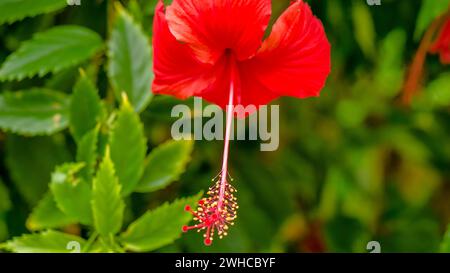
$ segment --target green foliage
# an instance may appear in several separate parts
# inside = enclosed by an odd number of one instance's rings
[[[375,80],[379,86],[380,93],[391,97],[397,95],[401,89],[402,81],[404,77],[404,65],[402,62],[404,49],[406,41],[406,35],[404,31],[400,29],[395,29],[388,33],[388,35],[382,40],[379,52],[379,58],[384,61],[378,63],[375,76]]]
[[[146,143],[143,126],[138,116],[128,101],[126,97],[122,101],[122,105],[118,113],[117,120],[115,121],[111,130],[109,143],[111,152],[111,158],[114,163],[118,178],[122,187],[122,195],[128,195],[133,191],[143,173],[143,163],[145,158],[146,148]]]
[[[84,163],[67,163],[57,167],[55,171],[52,174],[50,188],[52,192],[58,208],[68,216],[73,219],[74,219],[83,224],[89,225],[92,221],[92,216],[90,202],[92,193],[90,185],[85,181],[76,177],[77,173],[84,167]]]
[[[13,181],[19,192],[30,205],[35,205],[47,190],[47,186],[50,180],[50,174],[56,166],[71,159],[66,149],[64,140],[60,136],[50,137],[42,137],[28,138],[12,135],[8,135],[6,146],[7,157],[6,162],[10,172]]]
[[[100,36],[96,33],[89,29],[78,26],[58,26],[41,33],[36,34],[33,39],[24,43],[20,48],[7,58],[0,69],[0,80],[20,80],[37,75],[41,77],[50,72],[54,73],[68,67],[77,65],[89,58],[101,49],[102,43]]]
[[[367,4],[361,1],[353,2],[352,8],[352,12],[353,24],[355,31],[355,37],[361,49],[366,56],[370,58],[375,58],[375,39],[376,34],[372,17],[369,8]]]
[[[94,218],[94,225],[99,234],[105,237],[116,234],[120,229],[122,225],[124,209],[125,204],[121,197],[121,186],[115,174],[115,170],[108,149],[100,166],[97,174],[93,182],[92,193],[92,210]]]
[[[26,17],[33,16],[44,13],[48,13],[63,8],[67,5],[67,0],[42,0],[38,1],[34,0],[2,0],[0,3],[0,24],[7,23],[11,23],[15,21],[20,20]]]
[[[152,70],[151,49],[149,45],[148,39],[140,28],[127,13],[124,9],[118,6],[118,15],[112,32],[111,39],[108,43],[108,55],[110,59],[108,67],[108,73],[111,83],[114,88],[115,94],[118,101],[122,99],[122,92],[125,92],[131,103],[137,111],[142,111],[148,104],[152,96],[151,90],[152,74]]]
[[[16,237],[12,240],[6,243],[3,248],[19,253],[68,253],[72,251],[67,248],[68,244],[73,241],[80,243],[82,246],[85,242],[82,238],[64,233],[49,230],[41,233],[38,233],[23,235],[20,237]]]
[[[78,162],[84,162],[85,166],[80,172],[80,176],[84,178],[87,181],[91,181],[93,174],[94,174],[98,156],[98,141],[99,129],[95,128],[84,135],[79,142],[77,152],[76,158]]]
[[[136,191],[139,182],[141,191],[155,191],[163,188],[178,178],[184,170],[193,147],[193,142],[168,142],[154,149],[146,161],[147,141],[144,126],[138,113],[143,111],[151,99],[152,64],[149,40],[139,24],[153,13],[140,13],[140,4],[136,1],[128,5],[139,18],[135,20],[119,5],[113,11],[116,15],[112,25],[108,48],[103,47],[102,35],[86,27],[71,25],[37,28],[34,37],[19,46],[18,41],[8,39],[7,48],[16,49],[8,56],[0,54],[0,60],[5,59],[0,69],[0,90],[24,90],[20,91],[0,91],[0,129],[8,133],[4,135],[0,131],[0,145],[5,135],[6,165],[10,182],[19,194],[18,201],[26,200],[31,210],[24,224],[33,233],[15,237],[0,245],[0,249],[13,252],[71,252],[71,243],[80,242],[83,252],[151,251],[171,243],[181,235],[181,226],[192,218],[181,209],[186,204],[195,205],[200,195],[175,201],[149,211],[136,221],[132,222],[133,210],[128,207],[125,215],[125,197]],[[12,1],[0,2],[0,15],[9,10],[8,16],[0,16],[0,24],[61,8],[61,1],[41,1],[39,8],[35,1],[19,0],[14,2],[29,9],[11,11]],[[9,235],[6,213],[17,213],[7,187],[0,180],[0,241],[7,239]],[[90,237],[88,241],[80,237],[67,234],[55,229],[75,232],[86,229]],[[49,79],[24,79],[35,76],[44,77],[51,72],[55,74]],[[126,232],[121,233],[123,222],[132,223]],[[120,103],[120,108],[116,110],[113,95]],[[105,92],[105,79],[109,79],[110,84]],[[106,72],[107,77],[100,75],[100,69]],[[89,64],[85,62],[94,55]],[[39,87],[43,82],[47,88]],[[77,81],[77,69],[80,73]],[[145,179],[141,179],[145,170]]]
[[[67,96],[58,92],[44,89],[31,89],[31,90],[16,92],[7,92],[0,94],[0,127],[4,130],[24,135],[48,135],[62,130],[67,127],[68,121],[68,108],[69,100]]]
[[[450,73],[444,73],[437,78],[431,81],[430,82],[427,87],[425,93],[428,100],[429,105],[436,107],[444,107],[450,104]]]
[[[189,222],[192,217],[186,213],[180,213],[183,209],[185,205],[189,205],[195,209],[196,204],[203,194],[201,192],[195,196],[185,199],[181,199],[169,204],[165,204],[152,211],[147,212],[130,225],[126,231],[121,235],[120,239],[126,249],[131,251],[140,252],[145,252],[154,250],[172,242],[180,236],[180,228]]]
[[[77,219],[71,218],[62,212],[57,206],[56,202],[52,193],[48,192],[38,203],[33,209],[30,215],[27,220],[26,225],[29,230],[33,231],[46,229],[63,227],[76,222]]]
[[[70,106],[70,128],[73,136],[78,141],[88,132],[96,127],[97,122],[99,122],[102,116],[102,104],[96,88],[83,71],[79,80],[74,88]]]
[[[139,192],[150,192],[162,189],[167,186],[172,182],[179,178],[179,176],[184,170],[186,165],[190,158],[190,154],[193,148],[193,141],[170,141],[163,144],[151,151],[145,162],[145,171],[136,189]]]
[[[8,188],[5,186],[0,177],[0,213],[3,212],[8,211],[11,207],[11,202]]]
[[[441,252],[446,253],[450,253],[450,228],[447,228],[447,230],[444,236],[443,240],[441,244]]]

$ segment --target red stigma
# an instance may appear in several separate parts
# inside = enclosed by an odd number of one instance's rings
[[[207,246],[211,245],[216,232],[220,239],[227,235],[227,231],[230,225],[233,225],[237,216],[236,213],[238,206],[236,202],[237,198],[233,194],[237,190],[227,182],[226,182],[222,198],[220,195],[220,175],[214,185],[208,189],[208,197],[205,197],[198,202],[198,208],[194,211],[189,208],[188,212],[194,216],[194,221],[198,221],[198,223],[192,226],[183,226],[182,230],[185,232],[192,229],[197,229],[198,232],[205,231],[204,238],[204,244]]]

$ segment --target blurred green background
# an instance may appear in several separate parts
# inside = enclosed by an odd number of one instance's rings
[[[320,97],[306,100],[283,98],[272,102],[280,105],[280,148],[274,152],[260,152],[258,141],[235,141],[231,143],[230,168],[240,206],[236,223],[226,238],[206,248],[202,243],[200,235],[195,232],[187,233],[170,245],[155,251],[174,252],[366,252],[367,242],[374,240],[380,242],[382,252],[429,252],[450,251],[443,242],[450,214],[450,72],[435,55],[427,55],[420,87],[409,106],[402,103],[402,87],[422,37],[429,25],[442,11],[433,12],[432,1],[406,0],[381,0],[381,6],[370,6],[363,0],[330,0],[326,1],[309,1],[316,16],[322,20],[332,47],[332,71]],[[25,223],[30,211],[45,191],[54,167],[74,157],[75,144],[67,129],[49,136],[25,137],[0,130],[0,238],[0,242],[28,232]],[[55,11],[0,26],[0,63],[34,35],[55,25],[74,24],[88,27],[108,40],[111,26],[109,12],[113,1],[82,0],[81,6],[68,6]],[[196,141],[191,160],[179,180],[159,192],[143,194],[135,193],[128,199],[133,214],[138,215],[148,208],[153,208],[165,201],[195,194],[208,187],[221,166],[222,141]],[[141,114],[150,149],[171,138],[171,107],[181,102],[172,98],[156,96]],[[70,93],[78,77],[78,66],[37,78],[0,82],[0,92],[42,86]],[[153,11],[156,1],[120,1],[151,39]],[[91,75],[95,75],[101,98],[111,98],[107,75],[101,64],[101,57],[80,64]],[[289,0],[273,0],[273,21],[288,6]],[[72,226],[64,230],[79,234],[80,227]]]

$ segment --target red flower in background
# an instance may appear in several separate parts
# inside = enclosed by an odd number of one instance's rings
[[[227,170],[229,143],[234,107],[238,105],[246,106],[250,105],[261,106],[280,96],[291,96],[301,98],[318,96],[330,71],[330,46],[321,23],[312,13],[310,7],[301,1],[294,1],[275,23],[268,38],[262,41],[271,15],[271,0],[175,0],[164,11],[164,4],[159,0],[154,19],[153,43],[154,53],[154,72],[153,93],[158,94],[167,94],[183,99],[193,96],[199,96],[227,110],[227,116],[222,169],[214,180],[214,185],[207,191],[208,196],[199,201],[199,206],[195,211],[188,205],[185,209],[193,215],[198,224],[191,226],[182,226],[185,232],[191,229],[205,230],[204,243],[210,245],[216,232],[220,238],[227,235],[227,230],[236,218],[237,203]],[[242,117],[250,113],[245,111],[236,113]]]
[[[450,64],[450,16],[443,25],[439,33],[437,38],[430,48],[430,52],[435,54],[439,54],[441,63],[446,64]]]

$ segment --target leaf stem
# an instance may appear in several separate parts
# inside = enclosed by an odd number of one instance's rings
[[[90,249],[92,245],[95,241],[97,238],[99,234],[97,231],[94,231],[89,238],[87,242],[83,248],[82,251],[82,253],[86,253],[86,252],[90,251]]]

